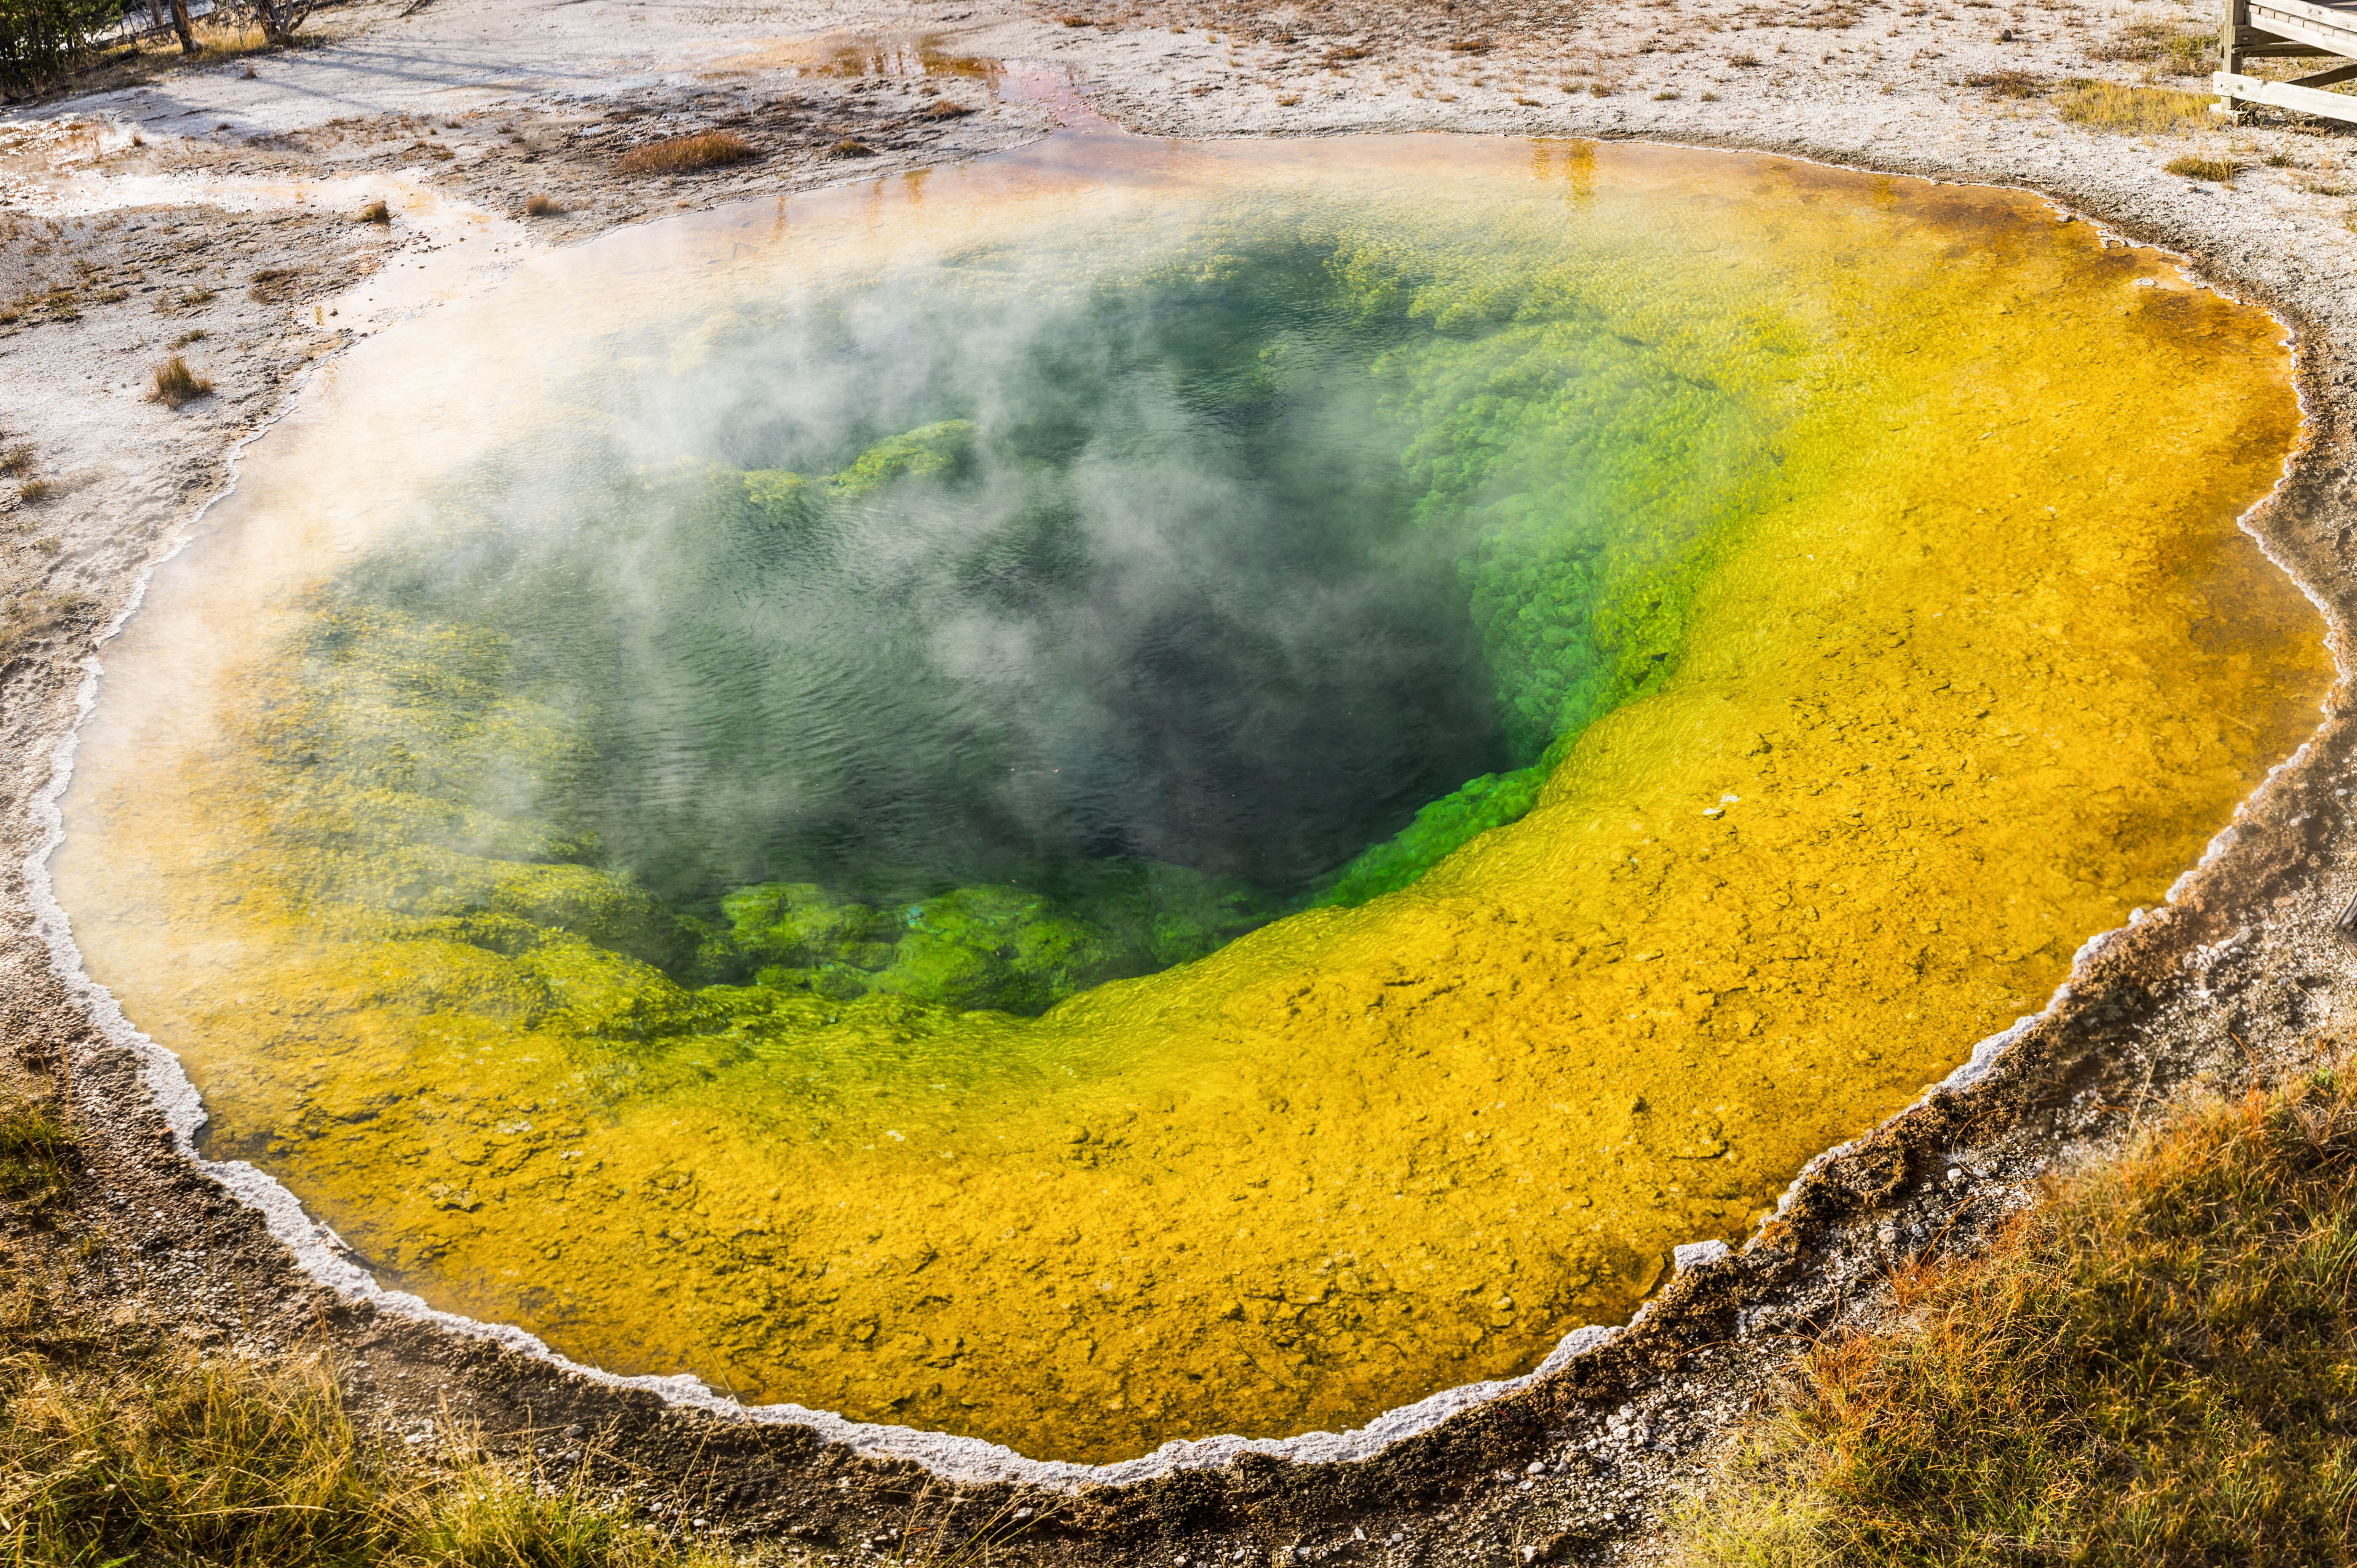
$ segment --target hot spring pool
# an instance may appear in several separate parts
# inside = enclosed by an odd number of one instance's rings
[[[1742,1237],[1809,1156],[1889,1115],[2050,992],[2081,942],[2159,897],[2309,725],[2333,675],[2319,617],[2235,523],[2277,478],[2300,418],[2277,326],[2022,196],[1682,150],[1420,138],[1202,145],[1071,135],[968,167],[671,221],[537,262],[500,290],[384,334],[329,370],[115,644],[67,800],[54,879],[91,975],[188,1068],[211,1114],[208,1152],[273,1172],[388,1282],[616,1371],[692,1371],[736,1395],[996,1440],[1036,1457],[1114,1460],[1178,1437],[1340,1428],[1448,1386],[1530,1369],[1571,1328],[1626,1317],[1682,1240]]]

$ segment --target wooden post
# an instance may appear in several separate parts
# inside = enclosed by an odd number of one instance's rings
[[[2222,17],[2220,39],[2220,72],[2240,75],[2244,65],[2241,45],[2243,32],[2249,27],[2249,0],[2222,0]],[[2214,113],[2232,118],[2238,113],[2233,96],[2222,91],[2218,103],[2212,106]]]

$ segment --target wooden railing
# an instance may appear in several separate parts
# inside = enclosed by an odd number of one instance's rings
[[[2244,104],[2262,104],[2357,124],[2357,97],[2323,91],[2330,86],[2357,79],[2357,5],[2346,9],[2301,0],[2222,0],[2220,70],[2212,75],[2212,86],[2220,93],[2219,113],[2233,114]],[[2341,62],[2317,72],[2284,81],[2245,74],[2244,64],[2255,59],[2321,57]]]

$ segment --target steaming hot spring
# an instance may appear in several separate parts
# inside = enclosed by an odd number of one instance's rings
[[[2315,613],[2236,524],[2276,479],[2300,418],[2277,324],[2027,197],[1713,153],[1433,137],[1211,146],[1071,136],[963,169],[676,220],[536,262],[498,292],[389,331],[326,373],[113,644],[70,791],[57,885],[91,972],[202,1090],[210,1155],[271,1172],[385,1282],[616,1372],[691,1372],[732,1393],[1098,1462],[1200,1434],[1340,1429],[1443,1389],[1532,1369],[1573,1329],[1626,1320],[1682,1241],[1744,1239],[1809,1157],[1902,1107],[2053,989],[2081,942],[2157,900],[2309,724],[2332,674]]]

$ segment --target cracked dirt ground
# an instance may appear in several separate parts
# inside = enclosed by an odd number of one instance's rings
[[[2126,237],[2184,252],[2212,282],[2275,308],[2293,328],[2311,428],[2286,485],[2255,526],[2325,611],[2341,653],[2352,599],[2348,400],[2357,371],[2350,131],[2274,120],[2228,127],[2182,114],[2114,129],[2081,112],[2076,79],[2194,89],[2210,13],[2159,0],[2108,5],[1682,0],[1561,7],[1482,3],[711,5],[436,2],[325,10],[307,48],[190,66],[151,56],[107,66],[100,89],[15,110],[0,126],[0,644],[1,825],[13,852],[0,887],[0,1001],[10,1069],[66,1091],[90,1157],[70,1203],[45,1227],[7,1217],[9,1262],[104,1314],[152,1310],[222,1352],[327,1348],[369,1419],[429,1445],[451,1418],[632,1498],[667,1530],[775,1541],[791,1554],[839,1564],[897,1555],[914,1530],[997,1518],[996,1562],[1610,1562],[1650,1553],[1665,1504],[1698,1478],[1730,1421],[1812,1336],[1872,1319],[1894,1258],[1972,1244],[2051,1165],[2104,1147],[2183,1087],[2297,1065],[2353,983],[2332,918],[2357,884],[2346,695],[2169,907],[2083,955],[2068,990],[1984,1075],[1821,1163],[1744,1252],[1678,1273],[1636,1327],[1531,1390],[1477,1406],[1361,1464],[1300,1466],[1265,1457],[1121,1486],[941,1480],[907,1461],[851,1453],[791,1426],[756,1427],[567,1375],[502,1347],[342,1298],[306,1276],[257,1216],[178,1154],[128,1053],[106,1040],[53,965],[24,857],[40,847],[57,746],[74,723],[96,637],[129,607],[144,570],[231,479],[234,451],[299,396],[307,367],[409,314],[492,284],[522,256],[672,211],[898,173],[1017,145],[1091,113],[1136,133],[1206,136],[1437,129],[1487,134],[1640,137],[1781,152],[1879,169],[2030,187]],[[743,135],[755,156],[702,175],[627,177],[613,166],[628,147],[701,129]],[[216,387],[178,413],[143,399],[150,369],[178,350]],[[2246,169],[2222,185],[2165,171],[2184,152],[2232,156]]]

